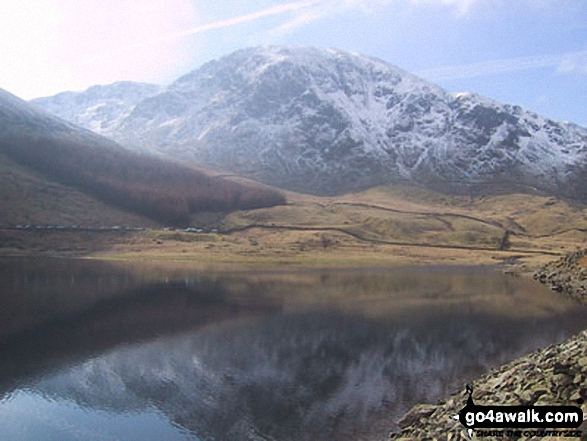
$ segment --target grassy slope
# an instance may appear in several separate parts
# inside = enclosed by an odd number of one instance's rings
[[[156,230],[139,234],[0,232],[0,253],[50,251],[105,255],[118,258],[187,260],[196,265],[260,266],[339,266],[435,263],[459,263],[478,264],[518,260],[532,266],[553,258],[552,254],[584,246],[587,241],[587,210],[557,199],[519,194],[478,198],[454,197],[419,189],[399,186],[385,186],[339,197],[319,197],[287,192],[288,205],[254,210],[236,211],[230,214],[204,213],[193,216],[191,224],[231,234],[196,234]],[[0,225],[32,224],[51,225],[123,225],[158,227],[153,221],[109,206],[77,190],[50,181],[0,154]],[[506,230],[510,231],[509,248],[499,251]]]
[[[158,227],[157,223],[149,219],[117,209],[91,197],[80,191],[51,181],[39,174],[15,163],[0,153],[0,227],[7,227],[19,225],[108,226],[129,226]],[[78,255],[108,249],[131,235],[119,233],[103,232],[99,233],[81,232],[15,231],[0,229],[0,254],[73,254]]]
[[[72,131],[73,135],[49,129],[35,131],[39,118],[30,117],[25,119],[25,127],[18,126],[18,121],[0,122],[0,152],[16,162],[42,174],[51,180],[79,190],[110,205],[171,225],[187,225],[191,213],[206,211],[227,211],[235,209],[251,209],[285,203],[285,198],[275,190],[243,185],[226,180],[211,177],[193,168],[151,156],[137,154],[96,135],[82,137],[87,133]]]
[[[533,267],[562,252],[584,246],[587,241],[587,210],[553,198],[517,194],[479,198],[455,197],[408,187],[386,186],[340,197],[319,197],[288,193],[289,205],[256,210],[234,212],[226,216],[198,215],[193,217],[192,224],[231,233],[198,235],[176,232],[152,232],[137,236],[113,249],[117,258],[164,259],[188,260],[198,265],[273,266],[339,266],[437,263],[454,264],[486,264],[513,261]],[[500,250],[506,230],[510,232],[508,248]]]
[[[20,224],[43,225],[72,225],[97,226],[101,225],[156,226],[155,222],[143,217],[120,210],[95,199],[81,191],[56,183],[0,154],[0,221],[0,226],[12,226]]]

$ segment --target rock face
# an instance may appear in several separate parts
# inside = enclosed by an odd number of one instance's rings
[[[114,107],[88,99],[92,89],[77,95],[67,95],[69,101],[60,104],[59,96],[34,101],[37,105],[137,149],[152,149],[178,159],[196,161],[211,167],[232,171],[284,188],[319,194],[336,194],[386,183],[409,182],[449,192],[517,190],[536,191],[586,200],[587,194],[580,182],[587,176],[587,130],[572,124],[555,122],[514,106],[500,104],[474,94],[453,94],[378,59],[339,51],[307,48],[264,47],[242,50],[207,64],[180,78],[164,89],[144,88],[145,98],[136,100],[140,93]],[[82,103],[87,100],[89,105],[72,108],[70,102]]]

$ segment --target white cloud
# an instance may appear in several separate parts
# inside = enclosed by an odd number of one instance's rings
[[[557,72],[560,74],[587,74],[587,51],[581,52],[568,54],[562,58],[560,62],[557,67]]]
[[[272,38],[276,37],[280,37],[288,34],[296,30],[322,18],[324,15],[321,11],[316,9],[306,11],[302,12],[292,19],[282,24],[268,32],[268,35]]]
[[[354,0],[323,0],[315,2],[307,8],[295,14],[293,18],[271,30],[267,33],[270,38],[281,37],[309,24],[336,13],[354,7],[361,6],[366,1]]]
[[[560,54],[523,57],[507,59],[494,60],[476,63],[452,66],[448,66],[430,69],[417,72],[418,75],[432,81],[446,81],[493,75],[528,70],[544,68],[556,68],[557,72],[564,73],[580,70],[577,63],[581,62],[580,66],[587,67],[587,51],[578,51]]]

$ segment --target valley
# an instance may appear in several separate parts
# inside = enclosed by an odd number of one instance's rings
[[[0,230],[3,254],[60,253],[105,259],[131,260],[184,261],[200,267],[237,268],[269,268],[421,265],[425,264],[508,265],[519,270],[528,270],[587,243],[587,210],[561,199],[520,194],[477,197],[451,196],[406,186],[385,186],[337,197],[323,197],[287,192],[287,205],[253,210],[241,210],[230,213],[203,212],[191,216],[188,229],[143,222],[137,218],[130,225],[144,227],[144,231],[129,231],[126,223],[118,231],[56,231],[52,229],[22,229]]]

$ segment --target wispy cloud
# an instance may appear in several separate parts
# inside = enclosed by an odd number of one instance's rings
[[[299,29],[309,24],[354,6],[349,4],[360,3],[362,2],[358,0],[347,0],[343,1],[321,0],[323,1],[316,2],[310,7],[298,12],[294,17],[273,29],[272,29],[266,33],[270,38],[281,37]]]
[[[139,49],[167,42],[181,39],[198,34],[219,29],[228,28],[267,17],[279,15],[295,11],[308,10],[312,7],[320,3],[320,0],[302,0],[278,5],[251,13],[239,16],[213,22],[197,26],[180,31],[159,36],[142,42],[137,44],[129,45],[119,48],[114,52],[121,53]],[[112,51],[105,54],[100,55],[112,55]]]
[[[474,5],[480,2],[480,0],[409,0],[415,3],[428,4],[437,5],[448,6],[456,8],[458,18],[466,16]]]
[[[409,3],[413,5],[432,6],[455,9],[455,18],[461,18],[467,15],[475,5],[486,0],[320,0],[301,11],[288,21],[271,30],[269,33],[271,37],[280,37],[321,19],[334,16],[341,13],[356,12],[368,14],[369,13],[375,13],[383,7],[393,4]]]
[[[446,81],[493,75],[545,68],[556,68],[557,72],[562,73],[584,70],[587,66],[587,51],[577,51],[562,54],[534,56],[495,60],[476,63],[452,66],[448,66],[424,70],[416,73],[420,76],[433,81]]]
[[[158,36],[133,44],[123,46],[113,51],[108,51],[97,55],[96,58],[137,50],[160,44],[182,39],[195,35],[214,30],[233,27],[267,17],[282,15],[292,12],[294,16],[268,33],[273,36],[280,36],[291,32],[318,20],[343,12],[354,11],[359,11],[364,13],[373,12],[384,6],[405,1],[416,5],[420,4],[454,8],[457,12],[457,16],[463,16],[471,9],[473,5],[484,0],[299,0],[277,5],[247,14],[200,25],[182,30]]]
[[[297,11],[308,8],[319,3],[319,0],[302,0],[278,5],[248,14],[202,25],[176,33],[160,37],[153,42],[172,40],[189,36],[212,30],[231,27],[262,18],[286,13],[292,11]]]
[[[557,72],[561,74],[570,74],[574,73],[583,74],[587,74],[587,51],[586,51],[575,54],[570,54],[563,59],[557,66]]]

